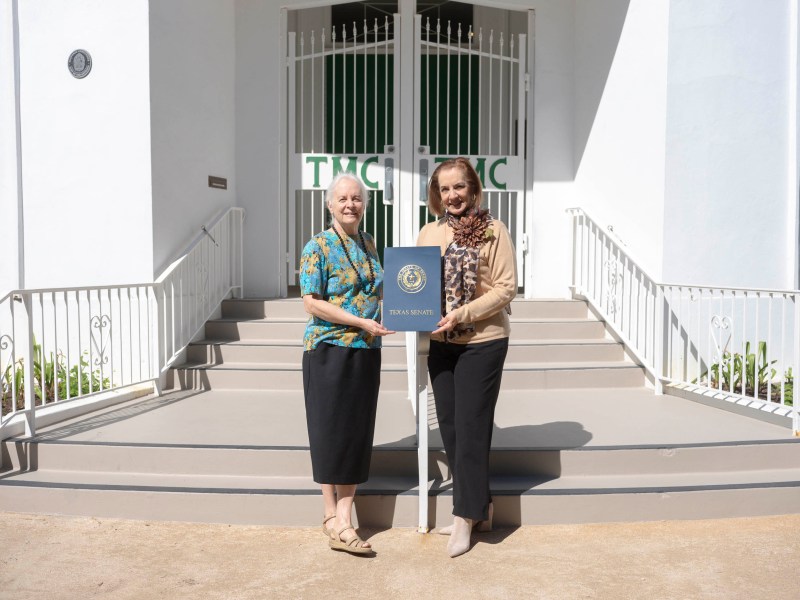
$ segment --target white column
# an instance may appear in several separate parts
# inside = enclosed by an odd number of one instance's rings
[[[787,49],[789,70],[788,77],[788,125],[787,148],[787,179],[788,209],[787,220],[789,245],[787,249],[792,259],[786,262],[787,268],[791,270],[787,275],[787,281],[796,289],[800,287],[800,170],[798,146],[798,111],[800,107],[798,103],[798,54],[800,50],[798,43],[798,33],[800,14],[798,7],[798,0],[789,0],[789,44]]]
[[[395,71],[395,111],[399,112],[400,127],[395,133],[395,141],[399,150],[399,193],[395,194],[396,216],[400,223],[399,246],[414,246],[418,225],[415,216],[417,205],[416,184],[418,180],[415,146],[417,139],[419,102],[418,75],[415,71],[415,45],[419,43],[415,38],[415,0],[399,0],[400,28],[395,34],[397,41],[395,59],[399,64]],[[419,489],[418,531],[425,534],[428,530],[428,445],[427,334],[407,333],[410,398],[416,405]],[[398,84],[398,80],[408,85],[406,95],[401,94]],[[414,82],[414,86],[408,86],[409,82]]]
[[[415,238],[413,211],[417,208],[413,202],[414,182],[414,156],[415,126],[414,103],[408,92],[414,93],[409,86],[404,95],[396,84],[394,92],[395,96],[395,111],[399,111],[400,127],[395,133],[395,140],[399,149],[399,192],[396,197],[397,216],[400,222],[399,246],[413,246]],[[400,30],[394,34],[399,41],[399,52],[394,59],[399,62],[400,82],[414,82],[414,41],[413,33],[415,6],[415,0],[399,0],[400,18]]]
[[[535,14],[534,10],[528,10],[527,42],[526,55],[527,84],[525,129],[526,133],[525,190],[525,240],[527,247],[524,264],[517,267],[523,269],[522,275],[524,283],[525,297],[529,298],[533,297],[533,268],[534,258],[533,254],[534,212],[534,123],[535,119],[534,110],[534,84],[535,64],[534,60],[535,40]]]
[[[24,231],[22,225],[21,130],[19,96],[20,86],[19,63],[19,37],[17,0],[0,0],[0,129],[3,133],[0,137],[0,223],[6,224],[0,239],[0,255],[3,259],[0,269],[0,298],[9,290],[24,287]]]
[[[283,238],[289,235],[289,231],[294,232],[295,223],[293,219],[293,214],[289,216],[289,206],[294,207],[294,196],[289,197],[290,192],[289,175],[290,162],[295,158],[289,149],[289,131],[294,132],[294,112],[289,117],[288,112],[295,109],[293,104],[287,104],[287,94],[283,92],[280,96],[280,122],[285,124],[281,125],[280,142],[281,150],[278,154],[279,159],[285,163],[279,168],[281,197],[279,209],[279,222],[284,225],[278,228],[280,238],[279,245],[280,258],[279,291],[280,297],[288,297],[288,285],[289,269],[294,269],[294,263],[289,263],[290,257],[294,250],[294,239],[292,234],[291,241]],[[294,53],[294,37],[288,42],[288,9],[283,8],[280,15],[281,23],[281,70],[281,80],[287,82],[290,93],[294,94],[294,64],[292,64],[291,77],[288,76],[287,66],[288,43]]]

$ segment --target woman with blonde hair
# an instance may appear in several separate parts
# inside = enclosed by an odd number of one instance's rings
[[[510,332],[509,306],[518,291],[514,244],[505,225],[481,208],[483,193],[480,177],[467,159],[460,157],[442,162],[431,176],[428,193],[429,210],[441,218],[423,227],[418,238],[418,246],[439,246],[443,257],[443,315],[431,337],[428,367],[433,389],[439,426],[453,483],[454,523],[440,532],[451,536],[447,546],[449,555],[454,557],[469,551],[472,529],[491,530],[493,510],[489,485],[489,459],[495,407],[498,398]]]

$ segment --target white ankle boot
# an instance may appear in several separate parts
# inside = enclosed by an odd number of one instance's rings
[[[489,519],[475,522],[474,528],[479,532],[492,532],[493,514],[493,503],[490,503],[488,509],[488,518]],[[453,530],[453,526],[452,524],[438,529],[436,532],[441,535],[451,535]]]
[[[452,528],[452,532],[447,547],[448,553],[450,557],[456,557],[468,551],[470,547],[472,529],[474,524],[474,520],[461,518],[456,516]]]

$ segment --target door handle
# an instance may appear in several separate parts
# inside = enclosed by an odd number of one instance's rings
[[[419,178],[420,182],[419,199],[419,204],[423,206],[427,205],[428,177],[428,158],[420,159],[419,168]]]
[[[385,177],[384,184],[384,190],[383,203],[386,205],[392,205],[394,196],[393,189],[393,181],[394,177],[393,170],[393,158],[386,158],[384,161],[384,173]]]

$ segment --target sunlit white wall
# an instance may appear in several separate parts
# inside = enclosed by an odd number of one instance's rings
[[[786,263],[796,265],[794,230],[785,224],[796,221],[796,189],[788,188],[790,111],[797,108],[790,106],[790,55],[798,49],[790,47],[791,0],[753,2],[746,0],[672,0],[669,21],[669,80],[667,106],[664,232],[664,278],[673,281],[707,284],[787,288],[795,284]]]
[[[23,156],[23,183],[25,214],[25,283],[28,288],[124,283],[152,280],[152,223],[150,150],[148,1],[142,0],[39,0],[19,3]],[[92,72],[84,79],[74,79],[66,65],[72,50],[87,49],[93,60]]]
[[[611,226],[642,266],[654,277],[660,277],[663,232],[665,125],[667,66],[667,34],[668,2],[664,0],[622,0],[600,3],[588,1],[579,1],[576,14],[575,131],[575,202],[604,226]]]
[[[215,214],[225,207],[236,204],[234,79],[236,75],[235,54],[235,7],[233,2],[214,0],[151,0],[149,17],[152,151],[153,257],[153,275],[157,276]],[[227,178],[227,191],[208,187],[208,175]]]

